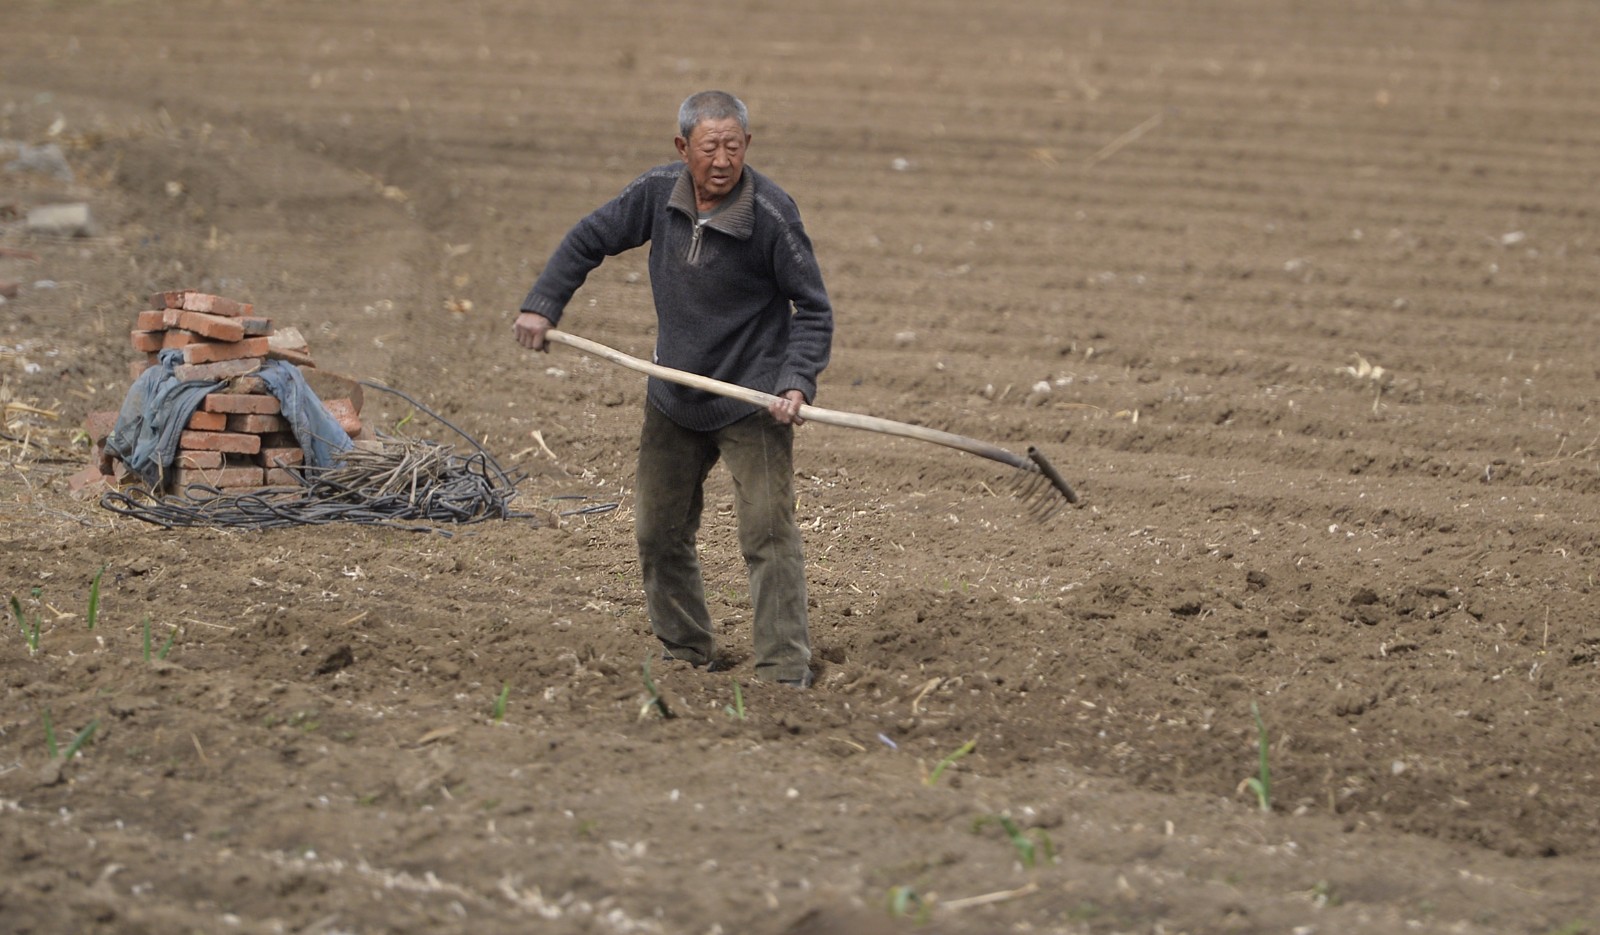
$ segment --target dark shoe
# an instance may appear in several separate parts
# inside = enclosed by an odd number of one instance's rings
[[[792,687],[803,690],[811,687],[814,682],[814,674],[808,670],[802,677],[795,679],[781,679],[777,680],[778,684]]]
[[[700,663],[674,656],[670,650],[664,650],[661,658],[665,661],[682,661],[694,668],[703,669],[708,673],[725,672],[730,666],[718,658],[714,658],[708,662]]]

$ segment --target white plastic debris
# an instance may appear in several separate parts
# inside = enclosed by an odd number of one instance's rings
[[[29,232],[50,236],[73,237],[90,235],[92,228],[89,205],[80,202],[37,206],[29,209],[25,225]]]

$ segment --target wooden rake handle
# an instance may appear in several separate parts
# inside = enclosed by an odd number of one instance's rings
[[[1027,457],[979,440],[943,431],[877,417],[802,404],[799,415],[805,420],[924,441],[968,452],[1029,473],[1043,474],[1072,504],[1077,502],[1076,496],[1040,453],[1031,448]],[[564,344],[630,369],[671,382],[767,408],[780,398],[771,394],[645,361],[622,353],[605,345],[555,329],[545,332],[545,340]]]

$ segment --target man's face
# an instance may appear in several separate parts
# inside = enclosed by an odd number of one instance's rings
[[[699,208],[706,209],[718,203],[731,192],[740,180],[746,151],[752,137],[741,130],[736,117],[717,120],[706,120],[697,125],[687,140],[680,137],[674,138],[678,152],[687,164],[694,184]]]

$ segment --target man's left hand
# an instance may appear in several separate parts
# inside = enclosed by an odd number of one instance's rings
[[[776,401],[769,406],[769,412],[775,420],[782,424],[787,424],[796,426],[803,425],[805,421],[800,414],[801,408],[806,402],[804,393],[799,390],[791,389],[780,395]]]

